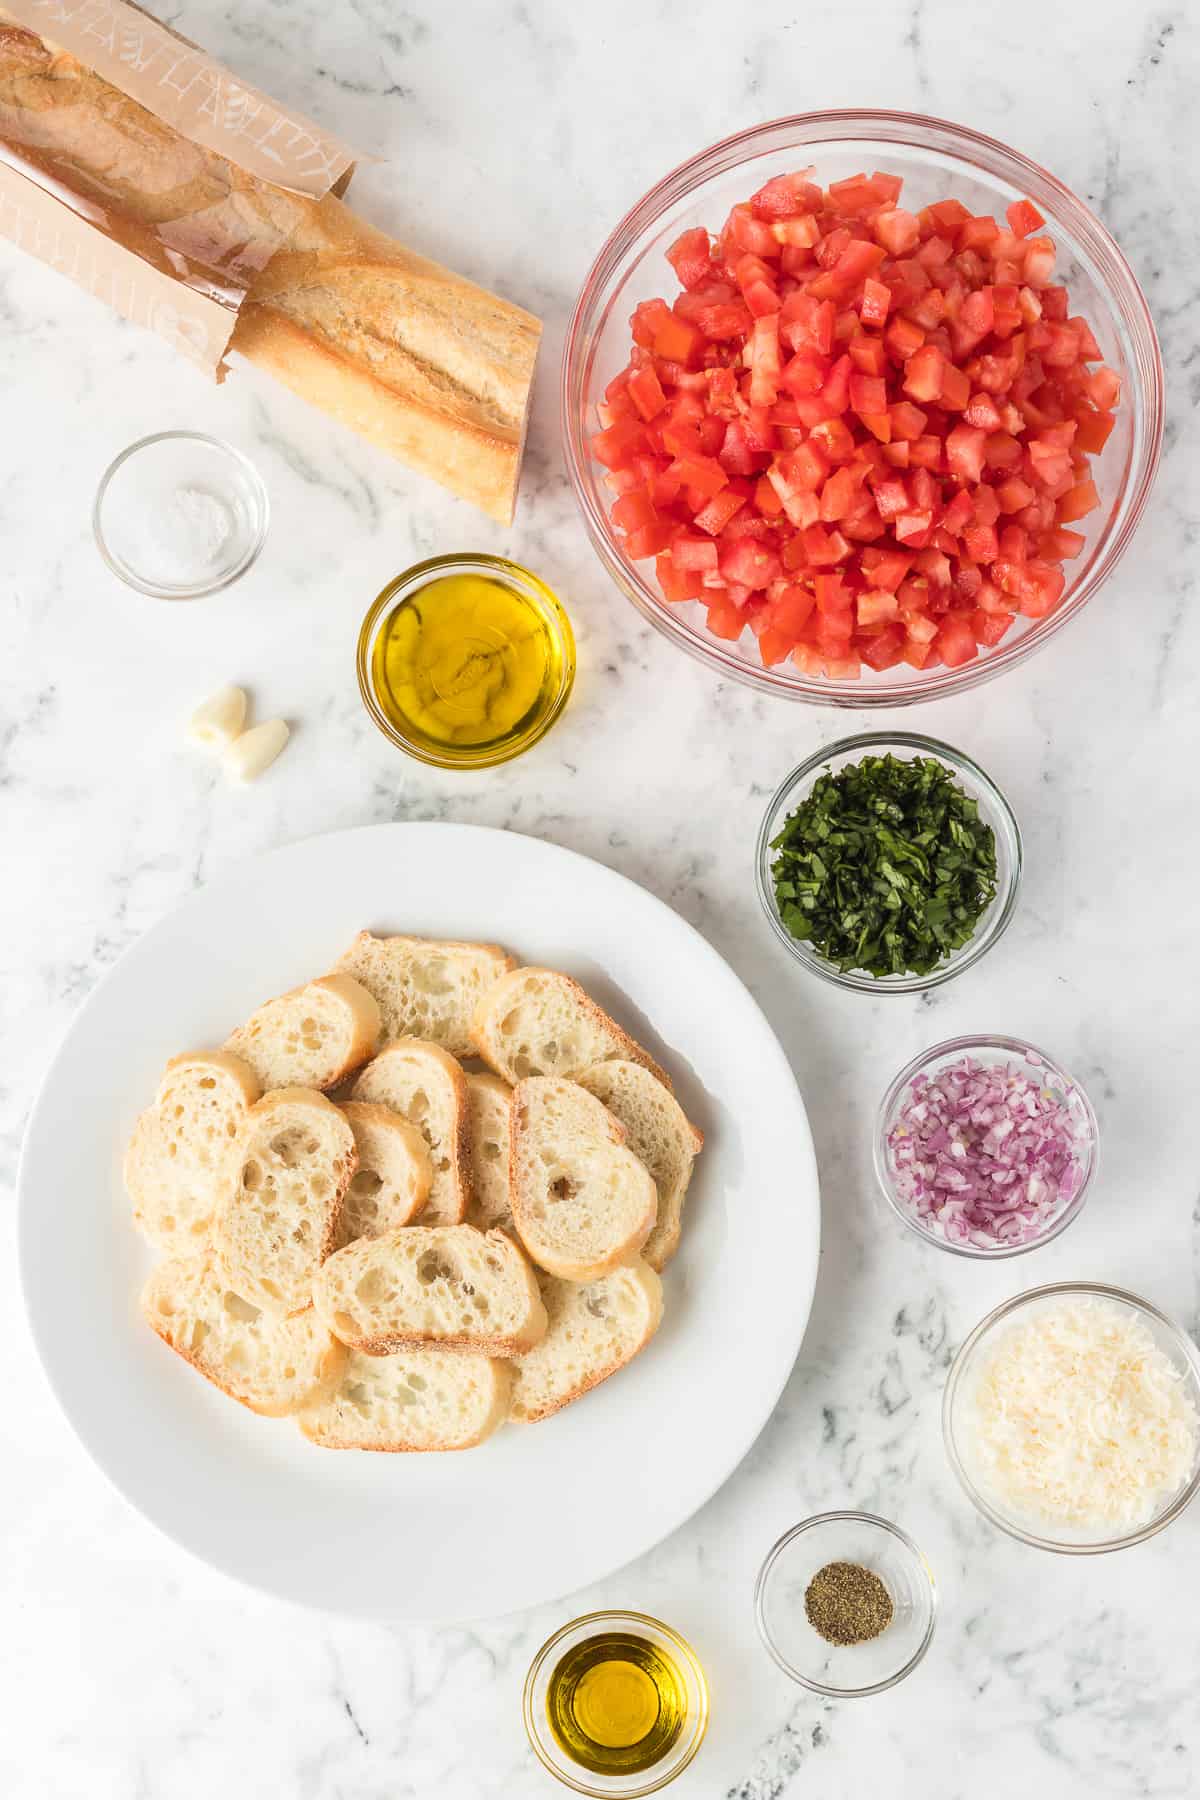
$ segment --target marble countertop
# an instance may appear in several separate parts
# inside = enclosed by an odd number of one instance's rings
[[[931,0],[675,7],[662,0],[567,7],[548,0],[250,1],[236,8],[185,0],[170,20],[247,75],[383,157],[356,176],[356,207],[406,241],[538,310],[547,323],[522,504],[509,535],[242,370],[220,391],[56,276],[0,244],[0,365],[5,449],[0,497],[0,1179],[11,1186],[24,1118],[50,1050],[81,999],[126,946],[197,884],[241,858],[307,834],[370,821],[442,817],[509,827],[579,848],[642,882],[702,929],[761,999],[792,1059],[812,1116],[824,1183],[824,1260],[806,1345],[777,1412],[745,1464],[690,1525],[577,1604],[629,1604],[668,1617],[701,1648],[715,1695],[709,1742],[677,1792],[713,1800],[996,1797],[1014,1790],[1064,1800],[1196,1792],[1199,1509],[1142,1548],[1099,1560],[1039,1556],[985,1527],[957,1490],[940,1449],[939,1394],[954,1347],[993,1302],[1039,1280],[1117,1279],[1197,1326],[1195,928],[1200,860],[1191,787],[1200,687],[1195,589],[1197,180],[1189,113],[1200,72],[1200,21],[1184,7]],[[996,685],[902,718],[969,748],[1008,791],[1027,834],[1024,897],[1005,943],[974,972],[925,998],[871,1001],[801,979],[760,919],[751,879],[752,834],[783,771],[851,721],[723,686],[656,638],[602,576],[574,513],[555,431],[557,362],[567,313],[593,250],[623,209],[669,166],[726,132],[789,111],[857,101],[965,118],[1057,170],[1112,228],[1144,283],[1161,331],[1170,400],[1167,460],[1135,547],[1101,598],[1047,650]],[[6,1404],[0,1409],[0,1791],[10,1800],[207,1800],[212,1793],[310,1800],[537,1800],[553,1791],[525,1746],[518,1699],[529,1656],[567,1607],[451,1630],[367,1628],[286,1609],[186,1559],[112,1494],[71,1438],[32,1360],[8,1254],[0,1278]],[[878,1211],[869,1170],[870,1124],[884,1082],[921,1045],[972,1028],[1022,1034],[1054,1051],[1089,1086],[1103,1121],[1103,1166],[1083,1221],[1032,1260],[983,1269],[925,1251]],[[389,749],[361,711],[352,648],[366,598],[415,557],[463,547],[512,549],[565,595],[581,645],[577,696],[551,738],[515,766],[469,778],[429,772]],[[880,1510],[912,1531],[937,1569],[942,1619],[925,1665],[893,1693],[832,1705],[793,1688],[756,1642],[752,1575],[777,1533],[813,1510],[844,1505]],[[259,566],[229,593],[193,606],[162,606],[125,590],[101,568],[88,532],[92,492],[109,457],[144,432],[209,428],[247,450],[270,487],[274,526]],[[232,678],[297,727],[286,757],[260,786],[235,792],[181,744],[180,720],[201,695]]]

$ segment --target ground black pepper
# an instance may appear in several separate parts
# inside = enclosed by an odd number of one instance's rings
[[[866,1642],[880,1635],[893,1620],[893,1603],[885,1585],[874,1572],[855,1564],[838,1561],[825,1565],[811,1580],[805,1594],[805,1609],[808,1620],[819,1634],[830,1644],[845,1646]]]

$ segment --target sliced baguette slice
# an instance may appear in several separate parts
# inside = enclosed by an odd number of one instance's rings
[[[648,1068],[669,1089],[671,1081],[647,1053],[604,1012],[572,978],[550,969],[521,967],[502,977],[482,996],[472,1020],[472,1041],[478,1054],[512,1085],[532,1076],[557,1076],[570,1080],[592,1064],[617,1058],[634,1061]]]
[[[432,1166],[428,1147],[419,1129],[387,1107],[353,1099],[342,1103],[339,1109],[351,1126],[359,1163],[345,1195],[338,1226],[338,1248],[362,1237],[373,1237],[411,1222],[423,1209],[431,1186]]]
[[[468,1095],[468,1130],[472,1191],[472,1200],[467,1220],[483,1231],[495,1227],[513,1231],[509,1181],[509,1167],[512,1091],[499,1077],[488,1073],[468,1071],[465,1075]]]
[[[351,1350],[333,1394],[299,1415],[300,1430],[315,1444],[326,1448],[389,1452],[455,1451],[474,1447],[492,1434],[507,1416],[512,1380],[512,1364],[482,1356],[426,1350],[398,1352],[378,1357]]]
[[[247,1111],[260,1097],[261,1089],[252,1068],[228,1052],[200,1052],[175,1057],[167,1065],[152,1105],[139,1116],[124,1158],[124,1177],[137,1227],[153,1245],[173,1256],[195,1256],[207,1243],[225,1169]]]
[[[663,1311],[662,1284],[656,1272],[641,1260],[590,1283],[575,1283],[544,1275],[539,1283],[550,1323],[542,1343],[515,1360],[510,1419],[524,1423],[541,1420],[582,1396],[631,1361],[645,1346],[657,1330]]]
[[[313,1277],[335,1245],[343,1197],[358,1164],[352,1128],[336,1107],[315,1089],[283,1088],[267,1095],[249,1110],[238,1140],[227,1190],[214,1220],[213,1241],[229,1286],[247,1301],[281,1318],[302,1311],[310,1302]]]
[[[657,1220],[642,1252],[644,1260],[659,1273],[674,1254],[680,1240],[682,1207],[696,1157],[703,1146],[703,1134],[689,1122],[676,1100],[647,1069],[629,1061],[611,1061],[595,1065],[578,1076],[579,1084],[597,1097],[627,1131],[627,1144],[653,1176],[658,1194]]]
[[[360,1239],[327,1260],[313,1283],[313,1303],[329,1329],[352,1348],[378,1355],[409,1347],[464,1350],[490,1356],[510,1357],[531,1348],[544,1336],[547,1320],[534,1274],[518,1245],[503,1232],[480,1233],[468,1225],[433,1227],[413,1225],[374,1239]]]
[[[378,937],[364,930],[337,961],[336,968],[353,976],[374,995],[381,1013],[383,1045],[409,1036],[434,1041],[459,1057],[472,1053],[471,1022],[475,1008],[486,991],[504,974],[516,967],[515,959],[497,945],[426,939],[401,935]]]
[[[465,1218],[471,1195],[467,1125],[467,1089],[464,1073],[455,1059],[439,1046],[416,1038],[405,1038],[386,1048],[363,1070],[353,1088],[353,1098],[388,1107],[417,1127],[424,1138],[431,1156],[431,1188],[421,1217],[424,1224],[458,1224]]]
[[[592,1281],[637,1258],[655,1223],[658,1200],[653,1178],[625,1144],[625,1130],[595,1097],[571,1081],[531,1077],[514,1090],[510,1161],[510,1185],[514,1223],[527,1252],[541,1268],[568,1281]]]
[[[265,1003],[228,1037],[224,1048],[243,1058],[254,1070],[264,1091],[296,1086],[324,1090],[334,1087],[373,1055],[380,1035],[379,1009],[371,993],[347,974],[334,974],[320,978]]]
[[[289,1415],[332,1392],[348,1353],[309,1307],[289,1319],[278,1319],[247,1301],[229,1287],[213,1254],[187,1259],[165,1259],[156,1266],[142,1292],[142,1315],[161,1339],[210,1382],[254,1412],[273,1417]]]

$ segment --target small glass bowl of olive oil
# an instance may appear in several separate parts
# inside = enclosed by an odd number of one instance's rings
[[[708,1723],[707,1681],[694,1651],[678,1633],[654,1618],[633,1612],[596,1612],[575,1620],[555,1633],[540,1649],[527,1676],[524,1693],[524,1722],[533,1748],[546,1769],[575,1792],[595,1797],[621,1796],[628,1800],[658,1792],[686,1768],[698,1751]]]
[[[377,725],[393,743],[424,762],[451,769],[479,769],[508,761],[538,741],[558,718],[570,694],[575,672],[575,644],[568,616],[549,587],[529,571],[503,557],[466,553],[430,559],[414,566],[388,584],[370,607],[360,631],[357,654],[358,681],[364,704]]]

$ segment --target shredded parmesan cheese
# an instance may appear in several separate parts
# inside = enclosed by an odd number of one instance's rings
[[[1178,1370],[1139,1317],[1128,1308],[1097,1296],[1057,1301],[1003,1332],[984,1361],[973,1396],[974,1455],[979,1483],[1002,1508],[1083,1533],[1132,1531],[1148,1523],[1193,1473],[1200,1423]]]

